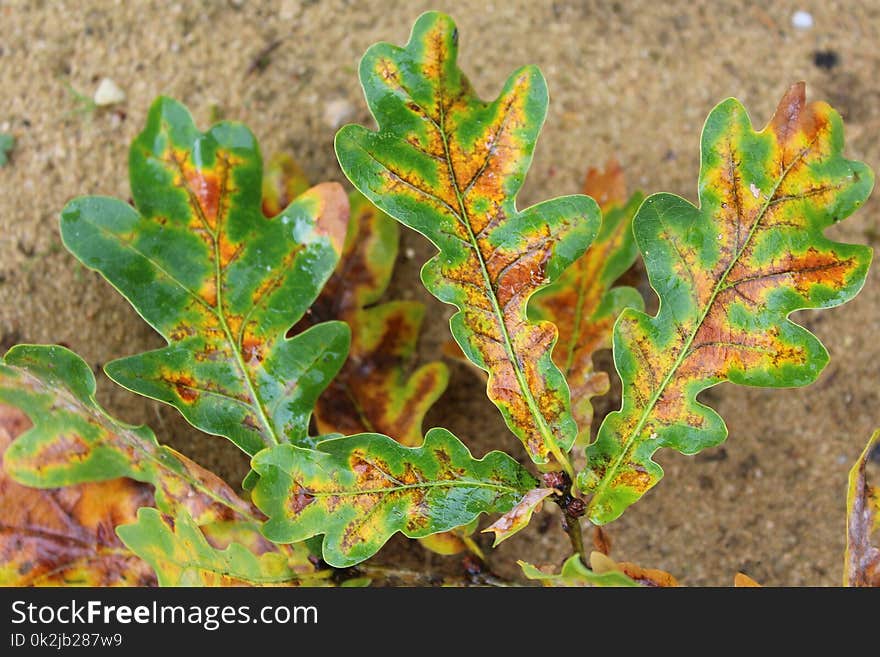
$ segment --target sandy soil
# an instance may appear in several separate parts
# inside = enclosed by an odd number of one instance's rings
[[[10,166],[0,170],[0,342],[64,342],[97,368],[110,359],[161,345],[160,339],[110,287],[63,251],[57,229],[57,214],[67,200],[82,193],[128,197],[126,153],[152,99],[162,92],[187,103],[203,127],[218,116],[245,121],[255,130],[267,155],[282,148],[293,153],[314,179],[342,179],[331,148],[338,122],[369,122],[355,73],[359,55],[375,40],[403,43],[417,14],[431,7],[451,12],[460,26],[463,66],[485,98],[497,92],[509,72],[524,63],[538,63],[548,79],[552,97],[549,116],[520,205],[579,190],[584,169],[615,154],[624,163],[633,186],[695,197],[700,128],[710,107],[727,96],[738,96],[762,125],[789,84],[807,79],[809,96],[831,100],[847,121],[848,155],[880,167],[880,47],[880,4],[873,2],[795,2],[757,3],[707,0],[616,2],[304,2],[5,2],[0,0],[0,128],[18,139]],[[726,445],[693,458],[661,453],[666,479],[611,528],[615,557],[667,569],[691,585],[727,585],[738,569],[769,585],[833,585],[841,580],[846,471],[877,423],[880,309],[880,267],[875,267],[860,298],[840,309],[798,316],[827,344],[833,359],[817,384],[801,390],[751,390],[724,384],[705,395],[726,419],[731,435]],[[243,476],[247,463],[225,441],[198,435],[170,409],[130,395],[102,380],[100,394],[108,407],[130,422],[149,422],[161,437],[236,482]],[[496,446],[515,452],[520,449],[466,367],[451,363],[454,381],[427,423],[447,425],[480,453]],[[407,234],[404,245],[415,250],[415,258],[402,260],[391,296],[423,299],[433,307],[421,351],[427,359],[446,336],[447,308],[427,297],[417,281],[417,267],[431,251],[417,235]],[[516,557],[549,564],[565,556],[565,537],[542,518],[493,554],[493,566],[512,574]],[[71,88],[90,97],[103,76],[114,78],[129,98],[114,111],[80,112]],[[837,239],[878,244],[878,198],[832,232]],[[391,547],[415,565],[444,561],[400,540]],[[790,19],[797,8],[812,12],[814,27],[799,32]],[[600,406],[606,412],[618,403],[613,393]]]

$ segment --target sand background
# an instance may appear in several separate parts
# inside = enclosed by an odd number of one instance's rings
[[[405,43],[413,20],[429,7],[447,11],[458,21],[461,37],[460,63],[483,98],[493,97],[513,69],[529,62],[541,66],[552,94],[549,114],[519,206],[579,190],[585,169],[615,155],[624,163],[632,187],[695,197],[701,125],[712,106],[729,95],[742,99],[756,124],[764,125],[784,90],[794,81],[807,80],[809,97],[830,100],[847,122],[847,155],[880,167],[880,3],[814,1],[761,3],[697,0],[666,2],[343,2],[90,2],[0,2],[0,127],[18,140],[9,166],[0,170],[0,339],[3,349],[17,342],[64,342],[97,369],[110,359],[159,346],[163,342],[99,276],[84,269],[61,247],[57,214],[72,196],[97,193],[128,198],[127,149],[155,95],[168,94],[188,104],[202,127],[218,116],[247,122],[260,139],[264,154],[291,151],[314,180],[342,180],[331,145],[339,122],[370,122],[355,72],[360,54],[376,40]],[[846,473],[879,419],[877,364],[880,360],[880,267],[874,266],[863,294],[839,310],[801,313],[798,319],[820,336],[833,358],[817,384],[801,390],[752,390],[724,384],[705,395],[726,420],[731,434],[727,444],[692,458],[664,452],[657,457],[667,471],[664,481],[610,528],[615,557],[669,570],[690,585],[727,585],[738,569],[769,585],[832,585],[841,581]],[[173,410],[129,394],[102,378],[99,395],[108,408],[130,422],[148,422],[162,438],[237,483],[246,471],[246,460],[224,441],[194,432]],[[452,383],[426,424],[448,426],[479,454],[497,446],[519,454],[519,447],[467,368],[451,362]],[[432,250],[418,235],[405,232],[401,252],[411,248],[416,257],[402,257],[389,298],[420,298],[432,307],[420,351],[429,360],[444,339],[450,310],[424,293],[415,272]],[[541,517],[491,555],[492,566],[503,574],[513,574],[516,558],[551,564],[566,556],[565,536]],[[878,245],[879,195],[858,213],[829,232],[836,239]],[[127,93],[127,101],[112,110],[81,112],[70,88],[90,97],[103,76],[109,76]],[[395,540],[382,556],[417,567],[456,569],[456,560],[429,555],[410,542]],[[814,27],[796,31],[790,17],[798,8],[812,13]],[[618,404],[614,393],[598,405],[600,415]]]

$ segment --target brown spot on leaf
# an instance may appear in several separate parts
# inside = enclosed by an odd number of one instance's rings
[[[294,486],[288,497],[288,507],[293,516],[299,515],[307,506],[313,503],[315,499],[310,490],[304,487],[299,482],[294,482]]]
[[[369,456],[369,461],[361,450],[353,450],[349,457],[349,463],[351,470],[357,475],[357,486],[359,490],[370,490],[391,487],[395,485],[396,479],[391,474],[388,464],[374,455]]]
[[[210,307],[216,307],[217,303],[217,291],[215,278],[211,277],[206,279],[199,290],[199,295]]]
[[[806,101],[805,83],[801,81],[791,86],[782,98],[769,124],[781,145],[785,145],[798,130],[801,114]]]
[[[200,394],[198,390],[196,381],[189,375],[182,373],[167,372],[161,376],[164,381],[173,387],[178,397],[187,404],[191,404],[198,400]]]
[[[264,342],[252,335],[246,335],[242,343],[242,356],[245,362],[246,363],[252,365],[256,363],[262,362],[263,358]]]
[[[187,176],[187,181],[196,194],[205,217],[208,223],[212,228],[216,229],[220,197],[220,186],[216,175],[212,172],[201,170],[191,170]]]

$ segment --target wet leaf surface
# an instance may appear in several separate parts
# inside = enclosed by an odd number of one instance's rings
[[[271,220],[262,213],[262,160],[254,135],[241,124],[222,121],[205,133],[198,132],[186,107],[162,97],[152,105],[145,129],[131,145],[129,163],[134,206],[106,197],[81,197],[70,202],[62,211],[61,228],[64,244],[84,265],[101,273],[169,343],[167,347],[107,363],[106,372],[114,381],[134,391],[175,406],[196,428],[228,438],[251,455],[265,446],[289,442],[308,444],[308,425],[316,398],[342,365],[348,348],[349,329],[339,321],[317,326],[290,340],[284,334],[306,311],[333,270],[342,247],[348,215],[348,201],[340,185],[326,182],[305,192]]]

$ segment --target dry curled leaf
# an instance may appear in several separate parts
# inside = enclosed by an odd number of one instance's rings
[[[606,569],[616,569],[623,573],[641,586],[650,587],[678,587],[679,583],[676,578],[669,573],[659,569],[645,568],[631,562],[624,562],[604,561],[603,557],[607,560],[607,556],[598,551],[591,554],[591,565],[596,572],[606,572]]]
[[[537,488],[527,492],[519,503],[489,526],[482,531],[495,533],[494,547],[528,525],[533,513],[540,510],[544,500],[549,496],[560,492],[552,488]]]
[[[876,430],[849,474],[847,498],[847,540],[844,571],[844,585],[856,587],[880,587],[880,548],[877,540],[880,527],[880,487],[869,485],[867,478],[867,467],[870,456],[880,443],[880,430]]]

